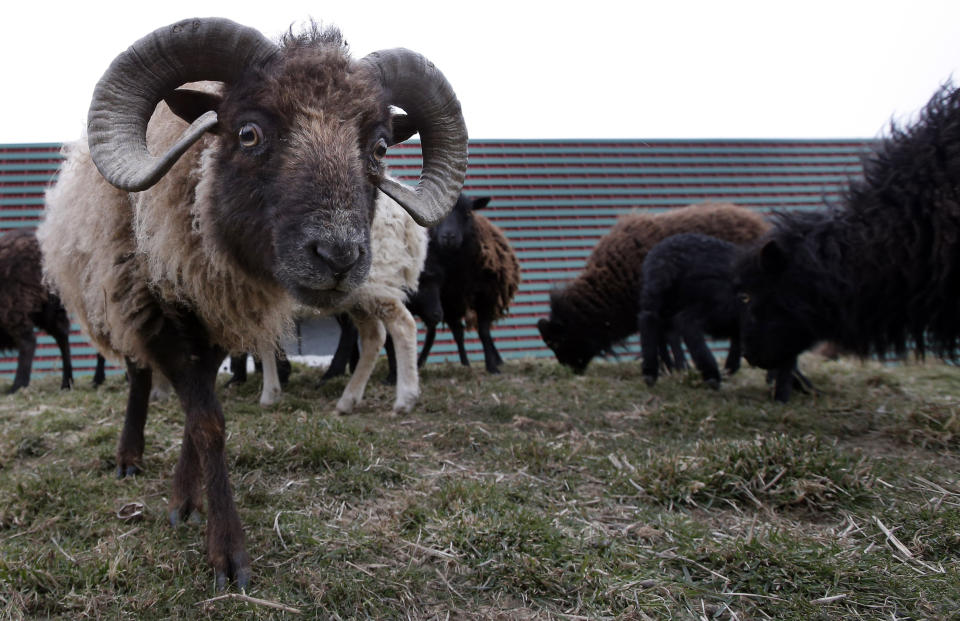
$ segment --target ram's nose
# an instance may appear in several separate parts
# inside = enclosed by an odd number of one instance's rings
[[[363,253],[363,249],[359,244],[351,243],[329,245],[314,241],[307,245],[307,249],[310,259],[321,267],[328,269],[337,281],[343,280],[350,271],[359,260]]]

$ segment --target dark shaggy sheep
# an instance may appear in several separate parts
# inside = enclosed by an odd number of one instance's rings
[[[730,339],[730,347],[724,367],[731,375],[740,368],[740,326],[739,307],[734,288],[733,265],[740,246],[706,235],[686,233],[669,237],[655,245],[648,254],[643,264],[643,282],[638,323],[643,351],[643,376],[648,385],[653,386],[658,378],[662,347],[670,332],[680,335],[687,346],[696,367],[710,387],[719,388],[721,377],[715,360],[703,336]],[[796,359],[792,359],[784,371],[775,373],[775,398],[784,402],[793,382],[805,380],[796,369]]]
[[[475,212],[489,205],[490,197],[471,198],[461,193],[451,212],[431,231],[426,261],[420,276],[418,291],[411,296],[408,306],[425,321],[427,332],[418,362],[421,366],[428,356],[434,340],[437,323],[442,320],[448,325],[456,341],[461,364],[469,366],[464,344],[464,318],[469,329],[476,329],[483,347],[486,371],[498,374],[502,360],[490,333],[491,324],[506,315],[520,282],[520,269],[516,255],[503,233],[484,216]]]
[[[486,218],[475,212],[489,205],[490,197],[472,199],[461,194],[452,211],[440,224],[431,230],[426,260],[419,278],[417,291],[409,296],[407,306],[411,312],[422,319],[426,327],[425,341],[418,358],[418,366],[422,366],[428,357],[435,338],[437,324],[443,321],[449,326],[457,345],[461,365],[469,366],[464,341],[464,319],[468,329],[476,329],[483,346],[486,371],[498,374],[502,360],[490,333],[491,324],[507,314],[509,305],[519,286],[520,270],[516,255],[503,233]],[[389,371],[386,381],[391,384],[395,379],[395,365],[391,341],[387,340]],[[339,348],[333,359],[343,358]]]
[[[946,358],[956,357],[960,327],[960,92],[948,83],[933,96],[914,124],[905,128],[895,126],[864,161],[864,178],[851,184],[839,206],[818,213],[788,213],[776,215],[774,229],[736,264],[737,287],[742,303],[744,355],[750,363],[767,369],[780,366],[821,340],[828,340],[861,357],[891,353],[901,357],[912,350],[922,357],[927,351]]]
[[[721,379],[716,362],[703,336],[730,339],[730,348],[725,364],[726,369],[731,375],[739,369],[740,361],[738,308],[733,287],[732,264],[737,248],[734,244],[706,235],[687,233],[671,236],[658,243],[649,252],[642,267],[643,285],[641,292],[638,324],[643,351],[643,374],[647,384],[652,386],[659,376],[660,346],[668,330],[673,329],[682,337],[696,366],[709,386],[718,389]]]
[[[0,350],[18,349],[18,361],[13,385],[7,390],[9,394],[29,385],[36,344],[35,327],[44,330],[54,338],[60,350],[62,358],[62,389],[69,389],[73,383],[69,341],[70,322],[65,309],[57,296],[49,292],[42,282],[41,254],[39,245],[34,234],[28,231],[12,231],[0,236]]]
[[[608,234],[602,238],[587,261],[584,271],[566,289],[550,293],[550,316],[537,322],[540,334],[560,362],[579,373],[584,371],[593,357],[610,351],[613,346],[636,332],[640,293],[643,283],[642,265],[647,254],[655,244],[671,235],[690,232],[709,235],[738,244],[743,244],[759,238],[769,227],[761,215],[748,209],[729,204],[700,204],[656,214],[636,213],[622,217]]]

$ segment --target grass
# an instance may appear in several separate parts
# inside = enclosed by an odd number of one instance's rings
[[[182,433],[182,414],[175,400],[150,405],[144,475],[116,480],[114,451],[125,405],[125,383],[117,376],[95,391],[83,377],[73,392],[61,392],[55,377],[37,378],[29,389],[0,399],[0,618],[247,618],[720,619],[950,619],[960,607],[960,368],[937,363],[888,366],[806,358],[801,365],[823,394],[795,396],[788,405],[773,404],[760,372],[746,368],[715,392],[704,388],[695,374],[668,376],[648,390],[637,362],[597,363],[579,378],[550,361],[509,362],[500,376],[452,365],[431,365],[422,372],[422,402],[411,416],[389,417],[394,391],[379,384],[380,367],[357,414],[340,418],[331,413],[343,379],[316,389],[319,371],[297,367],[279,407],[260,410],[255,383],[223,390],[231,476],[255,571],[249,592],[214,593],[212,572],[206,563],[201,523],[169,527],[165,507]]]

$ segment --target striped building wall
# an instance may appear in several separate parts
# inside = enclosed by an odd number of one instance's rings
[[[509,317],[494,327],[494,337],[504,358],[549,356],[536,330],[536,320],[548,313],[548,292],[578,274],[597,240],[610,229],[619,215],[638,209],[656,212],[707,200],[731,201],[764,212],[776,209],[818,209],[825,199],[836,199],[850,178],[861,174],[860,156],[869,141],[853,140],[475,140],[470,142],[470,164],[465,189],[469,195],[493,197],[484,214],[503,229],[519,255],[523,280]],[[42,216],[44,189],[55,177],[61,161],[58,144],[0,145],[0,232],[21,227],[33,228]],[[393,175],[410,182],[417,180],[421,161],[419,146],[414,142],[392,148],[387,158]],[[91,372],[95,352],[77,328],[71,335],[74,363],[78,373]],[[59,369],[59,355],[51,338],[41,335],[34,367],[36,373]],[[441,328],[429,361],[456,360],[456,349],[448,331]],[[14,352],[0,352],[0,377],[9,380],[16,365]],[[480,343],[473,334],[466,345],[472,360],[483,360]],[[634,354],[638,346],[632,341],[627,347]]]

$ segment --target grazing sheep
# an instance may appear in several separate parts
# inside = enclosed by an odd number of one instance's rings
[[[70,389],[73,382],[69,340],[70,322],[65,309],[57,296],[49,292],[42,282],[41,254],[39,245],[33,231],[12,231],[0,236],[0,350],[18,349],[18,358],[14,381],[6,393],[11,394],[29,385],[36,344],[35,327],[44,330],[54,338],[60,350],[62,359],[62,389]]]
[[[905,128],[894,126],[865,159],[863,179],[852,182],[839,205],[822,212],[777,214],[772,231],[736,264],[735,270],[743,317],[742,335],[744,356],[752,365],[774,369],[824,339],[858,356],[882,356],[890,352],[901,357],[911,350],[922,357],[928,350],[941,357],[956,357],[960,332],[960,92],[948,83],[936,92],[915,123]]]
[[[710,235],[739,245],[759,238],[769,227],[760,214],[731,204],[707,204],[680,208],[657,214],[635,213],[620,218],[611,231],[601,239],[588,259],[584,270],[567,288],[550,294],[550,317],[539,319],[538,328],[545,343],[554,353],[560,363],[570,367],[577,373],[582,373],[594,356],[611,351],[613,346],[636,332],[640,293],[643,283],[642,268],[647,252],[658,242],[671,235],[689,232]]]
[[[710,388],[719,388],[721,377],[715,360],[705,340],[704,335],[731,340],[725,367],[730,374],[736,373],[740,365],[738,308],[733,290],[732,267],[736,246],[729,242],[701,234],[685,233],[671,236],[657,243],[649,252],[643,263],[642,272],[643,284],[640,296],[638,322],[643,354],[643,374],[647,385],[654,385],[658,377],[660,362],[660,347],[666,333],[671,327],[682,337],[697,368]]]
[[[730,347],[724,367],[731,375],[740,368],[740,329],[739,306],[733,285],[733,263],[739,250],[738,245],[702,234],[686,233],[668,237],[654,246],[644,260],[642,272],[643,280],[638,323],[643,353],[643,375],[647,384],[652,387],[658,378],[660,353],[666,335],[672,330],[681,335],[697,368],[708,386],[718,389],[722,378],[704,335],[730,340]],[[796,358],[788,362],[787,372],[776,374],[775,397],[780,400],[794,380]]]
[[[88,138],[66,148],[67,160],[47,198],[46,219],[40,230],[46,276],[104,354],[126,358],[130,387],[126,417],[117,452],[118,475],[134,474],[142,464],[147,407],[153,368],[169,379],[185,411],[185,431],[169,504],[170,522],[184,521],[207,500],[207,554],[220,589],[230,580],[245,588],[250,578],[250,562],[229,481],[225,451],[224,415],[215,394],[215,377],[226,354],[248,351],[271,354],[276,343],[289,330],[294,306],[362,309],[375,333],[383,320],[394,329],[413,330],[415,325],[403,305],[357,295],[370,272],[373,214],[403,208],[420,224],[433,225],[444,217],[459,193],[465,173],[467,136],[457,98],[439,70],[419,54],[401,49],[376,52],[359,61],[351,58],[338,30],[312,27],[302,34],[287,33],[277,45],[255,30],[224,19],[190,19],[156,30],[116,57],[96,87],[88,118]],[[382,159],[397,135],[390,106],[405,110],[421,137],[425,164],[415,189],[386,176]],[[394,407],[410,408],[414,395],[403,394]],[[186,90],[177,87],[197,80],[213,80]]]

